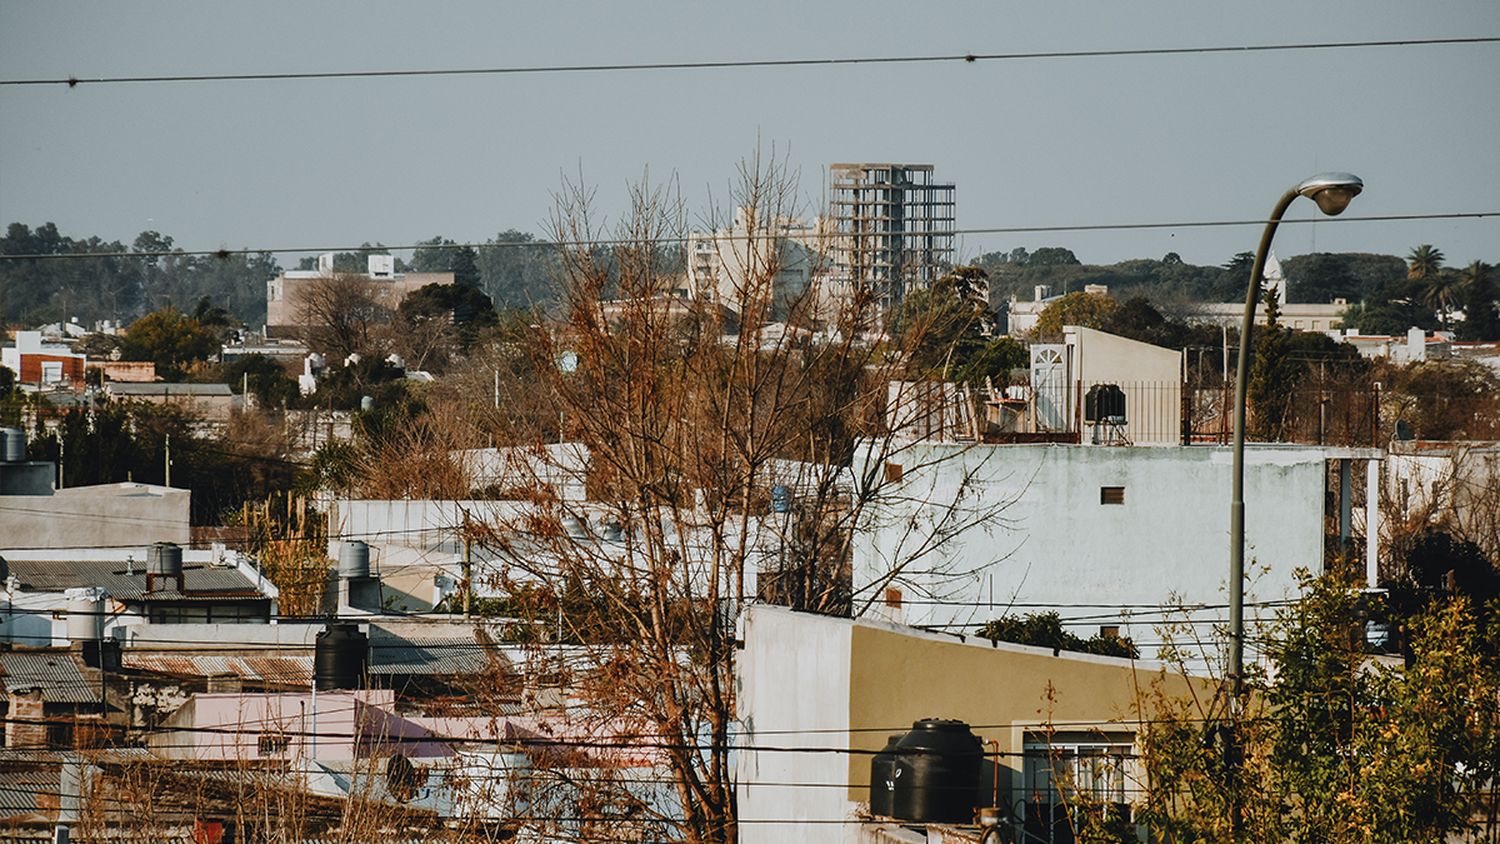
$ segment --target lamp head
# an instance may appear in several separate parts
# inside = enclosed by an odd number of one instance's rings
[[[1343,212],[1353,198],[1362,191],[1363,181],[1352,174],[1341,172],[1330,172],[1316,175],[1301,182],[1295,189],[1298,194],[1313,200],[1325,215],[1336,216]]]

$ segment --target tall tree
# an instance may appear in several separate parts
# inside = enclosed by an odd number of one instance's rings
[[[454,282],[459,285],[473,288],[478,286],[480,281],[480,274],[477,263],[477,253],[472,247],[464,246],[454,250],[450,265],[451,271],[454,275]]]
[[[538,637],[572,642],[589,712],[601,724],[657,736],[676,798],[670,812],[623,787],[594,797],[598,805],[626,805],[634,823],[654,827],[648,839],[730,843],[737,838],[732,755],[736,732],[734,618],[758,588],[804,609],[847,612],[852,602],[879,600],[879,595],[852,596],[846,571],[851,533],[869,516],[871,503],[898,494],[903,432],[888,429],[883,415],[889,383],[909,376],[904,364],[929,336],[919,323],[878,345],[861,339],[879,314],[874,297],[856,292],[832,313],[828,331],[818,338],[762,330],[775,298],[775,272],[748,273],[734,284],[741,331],[729,332],[726,311],[707,301],[664,299],[656,294],[677,275],[676,252],[663,247],[681,237],[683,213],[664,194],[642,188],[633,195],[634,212],[618,232],[602,233],[589,226],[588,190],[567,190],[558,213],[558,243],[621,242],[607,266],[591,248],[569,246],[560,253],[563,325],[535,323],[526,338],[538,379],[520,388],[552,398],[564,439],[585,445],[590,458],[590,504],[562,502],[539,485],[533,500],[482,515],[486,540],[500,547],[513,616],[532,621]],[[994,511],[987,505],[971,512],[955,498],[952,511],[922,530],[922,540],[890,550],[893,576],[912,565],[935,566],[948,537]],[[792,193],[779,168],[748,164],[734,202],[769,220],[785,216]],[[790,324],[805,324],[815,304],[810,296],[791,304]],[[584,840],[624,840],[626,827],[583,831]],[[540,430],[522,436],[545,458]],[[772,500],[784,500],[790,512],[770,514]]]
[[[1422,280],[1436,274],[1439,269],[1443,266],[1444,256],[1440,250],[1430,244],[1422,244],[1411,251],[1408,256],[1408,278],[1415,280]]]
[[[1500,340],[1500,291],[1497,286],[1493,267],[1476,260],[1462,270],[1462,305],[1466,319],[1458,328],[1461,338],[1469,340]]]
[[[367,356],[381,350],[377,347],[379,327],[390,322],[391,312],[380,300],[376,286],[366,277],[357,273],[339,272],[326,278],[318,279],[300,288],[296,301],[292,303],[298,314],[298,324],[302,326],[303,339],[311,349],[325,354],[335,361],[356,353]]]
[[[1422,277],[1423,286],[1422,297],[1424,302],[1435,311],[1441,324],[1446,328],[1450,325],[1453,304],[1459,298],[1467,283],[1465,276],[1446,269],[1440,269]]]
[[[1251,437],[1265,441],[1277,441],[1286,434],[1292,415],[1296,393],[1304,367],[1291,353],[1291,331],[1281,325],[1279,297],[1275,290],[1263,289],[1262,294],[1266,309],[1267,325],[1253,332],[1254,352],[1246,393],[1253,415],[1247,432]]]
[[[214,330],[202,324],[196,319],[169,306],[138,319],[130,325],[125,334],[123,349],[125,360],[154,361],[158,375],[169,379],[180,378],[191,363],[207,360],[219,350],[220,337]]]

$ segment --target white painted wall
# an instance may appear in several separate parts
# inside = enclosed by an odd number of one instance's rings
[[[742,617],[739,638],[746,643],[737,663],[737,711],[741,714],[739,747],[845,747],[848,741],[852,621],[790,612],[759,613],[754,607]],[[851,818],[856,805],[847,799],[847,787],[833,787],[848,782],[848,757],[842,753],[795,753],[739,750],[734,758],[740,818],[820,820]],[[854,840],[855,825],[751,823],[740,826],[740,841],[745,844],[817,844]]]
[[[1017,614],[1047,609],[1025,604],[1101,605],[1097,607],[1059,607],[1061,616],[1100,615],[1071,628],[1086,638],[1115,623],[1142,645],[1142,656],[1155,656],[1160,607],[1172,601],[1221,605],[1195,614],[1206,633],[1209,620],[1226,618],[1231,449],[1213,447],[1116,448],[1079,446],[922,444],[912,448],[897,496],[887,495],[855,536],[853,574],[856,609],[915,625],[938,625],[965,633],[1010,609]],[[1294,594],[1297,568],[1322,569],[1325,460],[1349,452],[1309,447],[1249,447],[1246,470],[1247,602],[1281,600]],[[930,544],[943,508],[926,502],[949,502],[961,499],[959,519],[980,522],[915,561],[906,558]],[[1124,486],[1124,504],[1101,504],[1102,486]],[[900,609],[883,606],[886,587],[902,590]],[[1140,604],[1131,615],[1109,608]],[[959,497],[964,477],[971,478],[967,496]]]

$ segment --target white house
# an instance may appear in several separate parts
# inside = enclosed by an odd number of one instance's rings
[[[1141,644],[1143,656],[1156,653],[1165,606],[1176,603],[1187,609],[1179,616],[1204,633],[1225,617],[1232,449],[1206,446],[1152,448],[924,443],[912,446],[902,456],[905,466],[888,466],[884,475],[899,485],[879,498],[853,536],[852,588],[856,613],[941,629],[967,632],[1000,615],[1058,610],[1085,639],[1108,628]],[[1373,584],[1378,548],[1379,451],[1320,447],[1251,445],[1246,456],[1247,618],[1265,612],[1296,589],[1298,568],[1320,573],[1325,565],[1326,524],[1351,541],[1363,533],[1367,573]],[[1360,514],[1353,509],[1355,463],[1365,463],[1366,506]]]
[[[1030,348],[1034,431],[1078,431],[1081,441],[1096,444],[1140,444],[1173,445],[1182,441],[1182,381],[1183,353],[1086,327],[1064,326],[1063,342],[1053,344],[1033,343]],[[1118,407],[1107,407],[1110,399],[1099,391],[1117,387]]]

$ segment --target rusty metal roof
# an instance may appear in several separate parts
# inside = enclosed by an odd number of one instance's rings
[[[312,681],[313,655],[292,655],[279,653],[228,655],[220,653],[202,654],[181,651],[171,652],[146,651],[141,653],[127,648],[122,655],[122,668],[177,677],[217,677],[234,676],[246,681],[285,686],[307,686]]]

